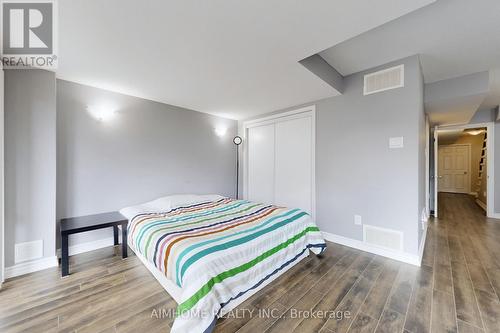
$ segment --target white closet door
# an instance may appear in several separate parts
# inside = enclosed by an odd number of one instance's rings
[[[274,176],[275,144],[274,140],[275,136],[275,131],[274,124],[260,126],[249,128],[247,133],[248,147],[248,179],[247,200],[263,203],[274,203]]]
[[[293,208],[300,208],[309,213],[312,213],[313,170],[312,120],[310,116],[301,118],[277,122],[275,128],[276,134],[275,151],[275,204]]]

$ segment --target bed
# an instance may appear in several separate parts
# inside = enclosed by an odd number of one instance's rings
[[[262,204],[244,200],[237,200],[217,195],[177,195],[161,198],[145,204],[122,209],[121,213],[129,219],[128,230],[128,241],[131,248],[148,269],[179,305],[171,332],[211,332],[217,318],[227,313],[311,253],[319,254],[325,249],[326,244],[319,230],[309,215],[301,210]]]

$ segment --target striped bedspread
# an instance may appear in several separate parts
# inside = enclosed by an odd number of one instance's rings
[[[167,212],[145,213],[135,216],[128,225],[129,241],[133,247],[182,289],[182,301],[178,306],[177,313],[172,332],[203,332],[208,329],[223,307],[252,290],[291,264],[309,249],[317,254],[323,251],[326,245],[319,230],[308,214],[298,209],[291,209],[241,200],[224,198],[216,201],[203,202],[183,207],[174,208]]]

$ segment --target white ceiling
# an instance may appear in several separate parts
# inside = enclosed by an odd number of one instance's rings
[[[426,103],[425,109],[429,116],[429,120],[432,125],[460,125],[469,123],[471,119],[479,108],[485,97],[485,95],[472,95],[457,97],[448,100],[434,101],[431,103]]]
[[[476,112],[481,106],[485,99],[490,93],[490,76],[488,71],[485,71],[455,78],[429,83],[425,85],[424,96],[424,105],[430,121],[432,125],[453,125],[466,124],[470,122]]]
[[[462,129],[453,129],[449,130],[442,130],[438,132],[438,140],[439,144],[450,144],[455,142],[464,134],[464,130]]]
[[[489,81],[490,92],[483,102],[480,108],[483,109],[491,109],[499,105],[500,105],[500,68],[490,70],[489,77],[490,83]]]
[[[331,65],[344,75],[350,74],[415,54],[420,54],[425,81],[432,82],[482,71],[500,68],[500,0],[438,0],[437,2],[324,51],[319,54]]]
[[[463,129],[447,129],[439,130],[438,133],[438,142],[440,145],[444,145],[456,143],[456,141],[463,137],[469,136],[472,135],[478,135],[484,133],[485,128],[478,127],[480,128],[473,128],[465,130]],[[473,134],[471,134],[475,131],[480,131],[478,130],[482,130],[483,131]]]
[[[126,0],[59,0],[59,66],[57,72],[58,78],[236,119],[241,119],[267,112],[336,95],[336,91],[297,62],[302,59],[430,3],[435,0],[323,0],[319,1],[289,0],[262,1],[254,0],[169,1],[163,0],[138,1]],[[493,13],[480,11],[489,18]],[[484,38],[475,43],[486,43]],[[467,19],[464,25],[471,29]]]

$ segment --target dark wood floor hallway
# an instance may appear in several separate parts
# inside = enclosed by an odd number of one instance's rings
[[[458,194],[440,193],[439,200],[439,219],[430,222],[424,254],[422,270],[428,270],[432,276],[432,299],[433,317],[432,324],[444,330],[432,330],[438,332],[455,332],[458,327],[458,332],[500,332],[500,220],[486,218],[485,213],[474,201],[471,196]]]
[[[237,313],[218,321],[215,333],[248,332],[412,332],[500,332],[500,220],[488,220],[472,198],[466,195],[441,194],[440,199],[440,219],[430,221],[422,267],[417,267],[331,243],[323,258],[309,257],[240,306]],[[0,332],[168,332],[173,321],[173,316],[162,316],[162,311],[175,309],[176,304],[134,255],[122,261],[118,249],[111,247],[71,257],[72,275],[62,280],[58,268],[45,270],[6,281],[0,293]],[[329,318],[333,313],[338,318]]]

